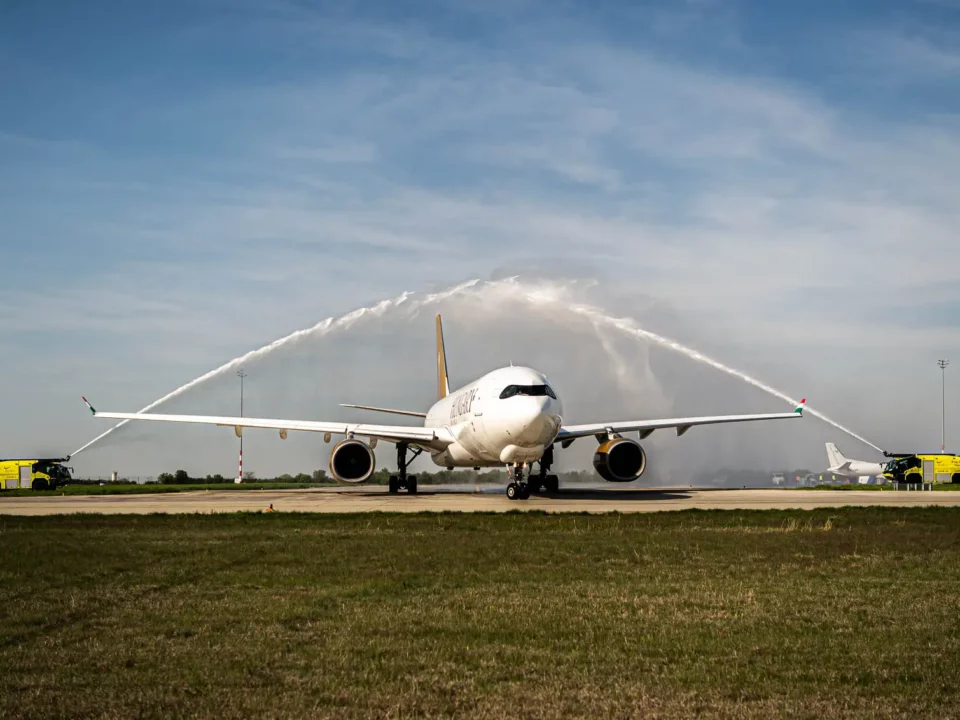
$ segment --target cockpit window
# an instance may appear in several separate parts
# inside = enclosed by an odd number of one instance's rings
[[[500,394],[500,399],[504,399],[518,395],[535,396],[548,396],[556,400],[557,398],[553,390],[547,385],[508,385]]]

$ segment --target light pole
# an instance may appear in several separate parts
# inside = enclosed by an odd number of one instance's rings
[[[938,360],[938,365],[941,369],[942,383],[942,425],[941,448],[941,453],[945,453],[945,369],[949,364],[949,360],[945,359]]]
[[[238,476],[235,482],[238,484],[242,483],[242,478],[243,474],[242,467],[243,441],[243,437],[242,428],[238,427],[237,429],[240,440],[240,445],[238,465]],[[247,375],[242,367],[237,372],[237,374],[240,379],[240,417],[243,418],[243,395],[244,379]]]

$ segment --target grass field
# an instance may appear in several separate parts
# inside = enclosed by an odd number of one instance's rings
[[[686,512],[643,515],[368,515],[72,516],[0,519],[0,659],[4,674],[0,714],[11,717],[407,717],[412,716],[561,717],[687,716],[942,717],[960,715],[960,509],[874,509],[803,512]]]

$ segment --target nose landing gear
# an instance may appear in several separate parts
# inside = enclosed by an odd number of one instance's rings
[[[405,489],[411,494],[416,494],[417,490],[417,479],[415,475],[407,475],[407,465],[422,453],[423,449],[419,447],[413,448],[412,455],[408,461],[407,454],[409,447],[407,443],[396,443],[397,453],[398,475],[390,475],[388,483],[389,492],[395,494],[401,489]]]
[[[507,487],[506,492],[507,498],[511,500],[524,499],[528,499],[530,495],[530,491],[528,483],[524,481],[523,463],[517,463],[509,468],[508,473],[510,477],[510,482]]]
[[[556,475],[548,474],[554,460],[554,447],[549,445],[538,462],[539,470],[537,475],[529,474],[529,482],[524,482],[524,464],[518,463],[508,467],[510,482],[507,487],[506,494],[509,500],[522,499],[528,499],[531,493],[538,493],[544,490],[549,493],[556,493],[559,488],[559,480]]]

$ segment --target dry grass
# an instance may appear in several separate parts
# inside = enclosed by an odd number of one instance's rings
[[[352,515],[99,516],[0,519],[0,660],[4,669],[0,711],[5,716],[56,717],[398,717],[421,716],[522,717],[834,716],[857,717],[956,716],[960,711],[957,660],[960,655],[960,512],[952,509],[877,509],[810,512],[693,512],[631,516],[457,515]]]

